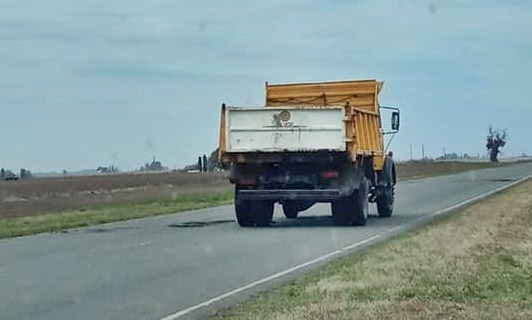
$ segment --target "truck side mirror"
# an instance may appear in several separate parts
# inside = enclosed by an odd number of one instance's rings
[[[392,130],[397,131],[399,130],[400,124],[400,116],[398,111],[396,111],[392,113],[391,124]]]

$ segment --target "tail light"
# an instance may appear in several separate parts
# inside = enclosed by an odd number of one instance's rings
[[[321,178],[326,179],[328,180],[337,178],[338,176],[339,175],[337,171],[332,171],[332,170],[330,171],[326,171],[321,173]]]
[[[256,179],[254,178],[242,178],[238,180],[238,184],[243,185],[255,185],[256,183]]]

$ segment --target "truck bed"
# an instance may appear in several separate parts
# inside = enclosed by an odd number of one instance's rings
[[[384,148],[378,100],[378,96],[383,84],[375,80],[358,80],[314,83],[305,83],[273,85],[266,83],[266,96],[265,107],[257,108],[233,108],[223,107],[221,117],[219,158],[222,163],[228,164],[232,162],[246,162],[246,158],[256,160],[266,154],[281,153],[327,151],[346,153],[353,162],[359,157],[371,157],[375,170],[381,170],[384,160]]]
[[[265,105],[268,107],[273,107],[281,105],[295,105],[318,106],[343,105],[347,104],[367,111],[378,112],[378,95],[382,87],[382,83],[375,80],[354,80],[352,81],[339,81],[308,83],[282,84],[272,84],[266,83],[266,94]]]

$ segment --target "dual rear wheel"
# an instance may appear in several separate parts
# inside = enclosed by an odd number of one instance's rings
[[[348,226],[353,225],[358,226],[362,226],[366,225],[367,218],[369,207],[369,201],[368,197],[369,189],[367,180],[364,180],[360,185],[358,189],[356,189],[348,196],[343,197],[335,201],[331,204],[334,223],[338,225]]]
[[[238,186],[235,190],[235,195],[234,202],[237,221],[240,226],[245,227],[259,226],[262,227],[269,226],[271,222],[273,216],[274,208],[274,204],[272,201],[264,200],[246,200],[240,199],[238,191],[239,190]]]
[[[369,206],[367,184],[366,185],[354,191],[350,196],[341,198],[338,200],[332,203],[332,213],[335,224],[340,225],[349,225],[362,226],[366,225]],[[391,217],[394,207],[394,191],[392,186],[384,189],[376,200],[378,215],[381,218],[386,218]]]
[[[331,203],[334,224],[348,226],[353,225],[358,226],[362,226],[366,225],[369,208],[369,198],[368,200],[369,187],[366,179],[360,185],[358,189],[356,189],[348,196],[343,197]],[[235,208],[237,221],[240,226],[245,227],[259,226],[262,227],[269,226],[272,220],[274,211],[274,202],[267,200],[244,200],[239,198],[238,191],[238,186],[235,190]],[[391,216],[393,212],[394,194],[392,186],[383,190],[376,200],[379,217],[385,218]],[[283,210],[286,217],[292,219],[296,218],[301,208],[296,203],[284,203]]]
[[[388,186],[390,187],[385,188],[377,198],[376,201],[378,213],[379,217],[383,218],[387,218],[391,216],[393,212],[394,204],[394,191],[392,186]]]

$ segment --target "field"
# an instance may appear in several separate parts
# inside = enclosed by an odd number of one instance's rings
[[[352,255],[334,262],[292,283],[259,295],[249,301],[215,315],[215,319],[275,319],[280,320],[305,319],[532,319],[532,213],[532,181],[529,181],[437,221],[426,227],[370,249],[364,255]]]
[[[189,210],[213,206],[229,204],[232,200],[232,187],[227,181],[224,173],[169,173],[133,174],[120,174],[77,177],[39,178],[27,180],[0,182],[0,238],[16,236],[48,231],[55,231],[67,228],[77,227]],[[398,165],[397,172],[400,180],[455,173],[496,166],[510,165],[510,163],[493,164],[488,163],[446,162],[406,162]]]
[[[58,212],[110,205],[119,205],[133,203],[141,203],[186,197],[212,192],[221,192],[228,189],[228,184],[222,173],[201,174],[173,173],[154,173],[152,174],[121,174],[77,177],[37,178],[29,180],[10,181],[0,182],[0,218],[10,218],[54,212]]]

